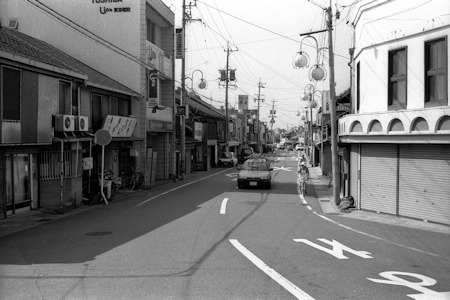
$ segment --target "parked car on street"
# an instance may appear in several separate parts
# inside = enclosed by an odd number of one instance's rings
[[[303,151],[304,147],[300,144],[298,144],[295,146],[295,150],[299,151]]]
[[[234,152],[223,152],[219,154],[218,163],[219,167],[226,166],[230,166],[234,167],[237,166],[238,160],[234,154]]]
[[[263,159],[248,159],[243,165],[238,168],[240,171],[238,175],[237,180],[238,188],[251,187],[265,187],[269,189],[271,188],[271,173],[272,169],[267,161]]]

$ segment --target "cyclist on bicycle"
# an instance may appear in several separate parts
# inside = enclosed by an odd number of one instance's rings
[[[306,192],[306,182],[308,181],[309,177],[309,170],[307,166],[306,168],[306,164],[305,162],[301,162],[298,171],[299,178],[302,190]]]
[[[304,154],[302,154],[302,157],[300,159],[300,163],[305,163],[306,165],[306,159]]]

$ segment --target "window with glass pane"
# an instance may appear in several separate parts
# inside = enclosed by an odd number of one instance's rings
[[[425,46],[425,106],[448,106],[448,101],[447,88],[448,84],[447,75],[447,42],[446,38],[436,40],[427,42]]]
[[[407,105],[407,94],[406,90],[407,86],[407,67],[406,48],[402,48],[394,51],[389,52],[389,73],[388,96],[388,109],[391,110],[406,109]]]
[[[110,114],[113,115],[118,115],[118,98],[114,97],[111,97],[110,100],[111,107],[110,110]]]
[[[9,120],[20,121],[21,117],[20,116],[21,92],[21,75],[20,70],[9,68],[3,67],[2,70],[2,116],[3,120]]]
[[[59,84],[59,113],[62,114],[72,114],[71,99],[71,91],[70,82],[60,81]]]
[[[103,119],[102,117],[101,108],[101,96],[99,95],[92,95],[92,125],[94,129],[98,129],[101,127]]]

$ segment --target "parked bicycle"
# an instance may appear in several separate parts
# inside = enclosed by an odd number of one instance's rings
[[[132,172],[133,172],[131,176],[128,176],[123,179],[123,187],[126,189],[130,190],[139,189],[143,187],[144,183],[144,178],[143,173],[139,171],[139,168],[135,169],[132,166]]]

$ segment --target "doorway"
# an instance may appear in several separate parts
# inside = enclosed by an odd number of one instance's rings
[[[7,214],[14,214],[18,212],[18,210],[29,209],[34,209],[38,208],[37,196],[38,194],[37,167],[37,154],[31,154],[22,153],[18,154],[5,154],[5,170],[6,192]]]

